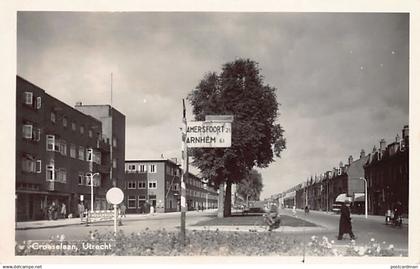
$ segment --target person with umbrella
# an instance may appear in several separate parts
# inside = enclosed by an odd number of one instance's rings
[[[356,238],[352,230],[352,226],[351,221],[349,205],[350,207],[350,201],[346,200],[341,206],[341,212],[339,226],[339,233],[337,238],[338,240],[342,240],[344,234],[348,233],[353,240],[356,239]]]

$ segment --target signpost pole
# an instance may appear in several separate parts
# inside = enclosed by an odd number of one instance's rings
[[[116,236],[117,232],[117,205],[115,204],[113,205],[114,209],[114,236]]]
[[[186,205],[186,185],[185,183],[188,176],[188,153],[186,140],[187,134],[187,128],[186,113],[185,102],[183,98],[183,117],[182,136],[182,165],[181,188],[181,223],[180,240],[182,245],[185,245],[185,241],[186,233],[185,229],[186,213],[187,210]]]

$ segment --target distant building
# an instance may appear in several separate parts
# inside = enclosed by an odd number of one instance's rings
[[[336,200],[339,195],[344,194],[352,199],[352,213],[357,213],[361,214],[365,212],[365,179],[367,180],[368,198],[368,210],[369,214],[380,215],[384,215],[387,209],[394,209],[397,203],[401,203],[402,212],[408,214],[409,174],[409,143],[408,124],[403,128],[401,136],[397,135],[394,142],[387,145],[384,139],[381,140],[378,149],[375,145],[371,154],[366,155],[364,150],[361,150],[359,159],[353,160],[353,156],[349,156],[347,164],[340,163],[338,167],[334,167],[331,171],[327,171],[318,177],[312,177],[308,180],[280,194],[285,207],[295,206],[302,209],[307,205],[312,209],[327,211],[331,211]]]
[[[383,138],[380,142],[379,148],[374,147],[372,153],[369,154],[369,158],[364,167],[368,183],[368,207],[369,213],[383,215],[387,209],[393,209],[398,201],[401,203],[401,208],[404,213],[408,213],[409,189],[409,139],[408,124],[402,129],[402,137],[397,135],[394,142],[387,145]]]
[[[67,214],[72,213],[74,217],[78,214],[77,207],[78,202],[83,199],[86,207],[90,208],[90,185],[91,175],[93,175],[95,209],[103,209],[107,208],[105,196],[106,192],[112,185],[109,174],[110,168],[110,144],[103,139],[102,122],[71,107],[48,94],[42,89],[17,75],[16,85],[16,215],[18,221],[44,219],[48,218],[48,209],[54,201],[59,209],[64,202]],[[88,158],[93,152],[93,166],[90,167]]]
[[[329,191],[328,200],[329,198],[328,208],[331,209],[333,203],[335,203],[337,197],[341,194],[347,194],[347,196],[352,198],[352,201],[357,196],[364,193],[364,183],[363,179],[365,176],[364,168],[363,167],[366,162],[368,158],[365,154],[364,150],[361,149],[360,158],[354,161],[352,156],[349,156],[347,164],[340,163],[339,168],[334,168],[329,178],[327,188]],[[364,201],[362,205],[358,205],[358,213],[364,212]]]
[[[180,186],[181,178],[181,170],[176,160],[162,159],[154,160],[129,160],[125,161],[125,175],[123,187],[127,209],[127,213],[148,213],[150,210],[150,206],[154,206],[155,212],[171,212],[180,211],[180,200],[181,190]],[[195,175],[190,173],[186,182],[186,200],[189,210],[203,208],[215,208],[217,205],[217,193],[212,187],[208,187]]]
[[[125,116],[117,110],[109,105],[84,105],[80,102],[76,104],[75,108],[85,114],[93,117],[101,121],[102,125],[102,135],[104,140],[108,141],[112,146],[110,150],[110,157],[112,170],[110,170],[110,176],[114,186],[122,187],[123,181],[125,174],[124,166],[125,158],[125,131],[126,127],[125,122]]]

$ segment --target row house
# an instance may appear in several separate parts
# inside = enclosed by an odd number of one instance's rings
[[[403,213],[408,214],[409,188],[409,145],[408,124],[402,129],[402,136],[397,135],[394,142],[386,145],[386,141],[382,139],[378,148],[374,147],[364,167],[368,184],[368,210],[370,214],[384,214],[387,209],[393,209],[399,202]]]
[[[125,195],[125,202],[127,206],[127,213],[149,213],[151,205],[158,212],[173,212],[180,211],[180,203],[181,189],[180,185],[181,179],[181,168],[177,163],[176,159],[158,159],[154,160],[129,160],[125,161],[125,172],[124,183],[122,187]],[[193,174],[189,173],[186,183],[186,198],[188,209],[209,208],[213,208],[217,207],[217,192],[211,187],[209,187]]]
[[[287,200],[284,204],[289,206],[291,205],[302,209],[306,206],[314,210],[331,211],[334,204],[338,196],[344,194],[352,200],[352,212],[362,214],[365,210],[365,179],[367,183],[368,199],[368,210],[370,214],[383,215],[387,209],[393,209],[398,202],[403,212],[408,214],[408,201],[409,185],[408,180],[409,170],[408,166],[409,162],[409,144],[408,127],[406,124],[402,131],[402,136],[397,135],[394,142],[387,145],[384,139],[379,142],[379,149],[375,146],[370,154],[366,155],[365,151],[361,149],[359,159],[355,160],[350,155],[346,164],[340,162],[339,166],[318,176],[312,177],[306,181],[282,193],[283,200]]]
[[[48,208],[54,203],[60,207],[64,204],[68,214],[78,215],[77,205],[81,200],[85,203],[86,207],[90,207],[90,195],[91,183],[94,187],[94,209],[103,209],[108,208],[105,197],[106,191],[114,185],[110,177],[111,157],[111,151],[110,140],[105,138],[102,132],[103,123],[98,119],[77,110],[48,94],[44,90],[17,75],[16,84],[16,177],[16,221],[43,219],[48,218]]]

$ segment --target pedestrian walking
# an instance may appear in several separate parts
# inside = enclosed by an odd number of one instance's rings
[[[305,215],[308,215],[309,213],[309,207],[307,204],[305,207]]]
[[[48,210],[49,221],[50,220],[56,220],[57,218],[57,207],[54,201],[53,201]]]
[[[344,234],[348,233],[350,235],[351,239],[356,239],[355,235],[353,234],[349,207],[351,202],[347,201],[341,205],[341,212],[339,226],[339,233],[337,238],[338,240],[342,240]]]
[[[154,215],[154,208],[152,204],[150,207],[150,214],[153,215]]]
[[[126,207],[124,203],[123,203],[120,208],[120,213],[121,217],[126,217]]]
[[[80,201],[80,203],[78,205],[78,210],[81,222],[83,222],[83,217],[85,209],[84,205],[82,201]]]
[[[66,207],[65,203],[62,203],[61,209],[60,214],[61,212],[61,217],[65,219],[67,214],[66,213]]]

